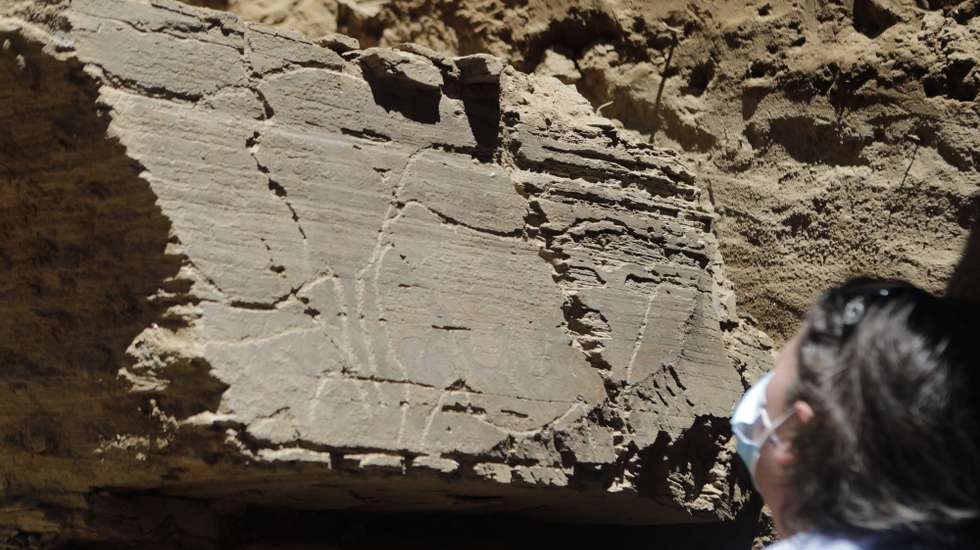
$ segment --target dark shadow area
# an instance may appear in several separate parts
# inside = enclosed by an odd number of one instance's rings
[[[853,4],[853,27],[859,32],[870,38],[875,38],[882,34],[887,29],[900,21],[899,16],[880,3],[872,0],[855,0]]]
[[[749,121],[754,115],[760,102],[769,94],[770,90],[765,88],[744,88],[741,100],[741,112],[743,121]]]
[[[541,63],[547,49],[556,49],[568,53],[571,60],[578,59],[586,49],[597,43],[615,44],[617,50],[624,59],[641,59],[646,57],[645,45],[661,50],[670,47],[671,40],[664,41],[659,33],[649,33],[644,20],[638,18],[633,20],[636,28],[624,29],[620,23],[604,11],[574,6],[569,8],[564,18],[552,20],[546,29],[533,35],[526,43],[518,44],[523,55],[518,57],[514,64],[520,70],[531,73]],[[627,39],[632,32],[641,35],[648,35],[658,38],[649,44],[637,44]]]
[[[668,548],[710,550],[747,550],[751,548],[756,523],[748,522],[650,526],[594,525],[545,522],[509,515],[494,514],[484,515],[407,513],[397,514],[291,510],[284,508],[247,507],[233,514],[219,516],[211,526],[200,531],[218,535],[219,544],[208,547],[281,550],[298,548],[432,550],[454,549],[537,550],[552,548],[594,550],[598,548]],[[171,515],[173,521],[156,526],[155,544],[183,544],[204,543],[201,538],[181,536],[178,529],[179,519]],[[147,546],[74,543],[64,547],[77,549],[134,548]],[[183,504],[189,513],[205,511],[201,503],[190,501]],[[746,515],[758,515],[761,504],[752,502],[745,510]]]
[[[644,465],[637,481],[638,490],[641,495],[659,502],[670,502],[673,498],[668,479],[671,472],[676,471],[682,474],[681,478],[690,480],[692,485],[685,487],[686,497],[692,499],[700,492],[717,460],[719,450],[730,435],[727,419],[711,417],[699,417],[689,429],[675,442],[671,443],[669,437],[662,431],[653,445],[641,452],[641,461]],[[727,488],[731,494],[739,484],[742,490],[751,491],[751,497],[735,514],[734,521],[722,524],[718,523],[665,526],[656,528],[660,536],[665,538],[668,544],[676,544],[680,548],[750,549],[757,536],[772,531],[761,514],[762,501],[758,494],[750,489],[751,485],[748,474],[740,460],[735,459],[732,465],[734,470],[729,478],[731,485]],[[697,540],[700,535],[705,538]]]
[[[675,442],[671,442],[667,434],[661,432],[654,444],[640,454],[643,466],[638,482],[638,489],[641,495],[667,504],[674,499],[669,482],[672,472],[679,472],[690,484],[684,487],[686,500],[694,500],[707,482],[709,473],[716,463],[720,449],[730,434],[726,420],[710,417],[698,417],[690,428],[684,431]]]
[[[681,89],[682,93],[699,97],[703,95],[710,83],[715,78],[715,68],[714,64],[711,60],[695,65],[690,71],[686,83]]]
[[[208,364],[173,360],[178,377],[167,390],[136,395],[117,373],[133,361],[126,350],[143,330],[155,324],[174,329],[182,328],[181,320],[166,318],[169,306],[187,303],[190,283],[176,278],[184,258],[167,252],[171,228],[147,182],[139,178],[142,167],[127,156],[124,146],[106,136],[110,116],[97,104],[98,86],[75,60],[61,61],[17,32],[0,33],[0,86],[0,396],[0,439],[0,474],[16,477],[24,491],[31,491],[32,483],[59,483],[64,488],[88,482],[44,471],[46,458],[97,461],[97,447],[121,434],[154,434],[161,424],[145,405],[153,397],[162,410],[183,412],[216,406],[223,388],[208,375]],[[119,477],[139,475],[129,471]]]
[[[960,216],[962,225],[971,229],[961,258],[946,289],[948,295],[964,298],[980,302],[980,194],[973,199],[972,204],[965,207]]]
[[[452,549],[457,548],[531,549],[551,548],[589,549],[633,546],[647,548],[732,548],[751,548],[751,539],[742,547],[731,538],[737,527],[732,524],[711,524],[672,526],[629,526],[566,524],[535,521],[507,515],[474,516],[417,514],[389,515],[309,513],[299,514],[281,511],[249,510],[242,517],[230,522],[231,535],[239,537],[238,544],[245,544],[273,540],[292,543],[318,541],[344,548]],[[293,533],[283,533],[282,525],[290,525],[298,527]]]
[[[407,118],[419,123],[434,124],[440,121],[439,105],[442,95],[441,91],[437,89],[413,89],[394,79],[380,77],[369,70],[363,70],[363,76],[369,85],[375,102],[386,110],[398,112]]]
[[[962,3],[962,0],[917,0],[916,4],[923,9],[932,10],[939,10],[953,6]]]
[[[644,466],[640,471],[637,481],[637,490],[641,496],[653,499],[670,499],[669,489],[667,483],[666,476],[669,470],[669,465],[665,458],[671,441],[669,435],[660,431],[654,444],[640,451],[640,461]]]
[[[462,89],[459,99],[463,102],[464,110],[470,127],[480,150],[478,156],[482,162],[491,162],[500,142],[500,91],[499,84],[479,84],[466,86]]]
[[[195,6],[218,10],[228,11],[230,5],[229,0],[180,0],[181,2]]]
[[[980,88],[975,79],[968,78],[975,64],[974,59],[959,59],[950,62],[939,72],[928,75],[922,80],[923,90],[927,97],[946,96],[960,101],[969,102],[974,101],[980,92]]]
[[[493,162],[495,153],[500,144],[500,82],[483,82],[467,84],[447,80],[442,90],[449,97],[463,102],[463,109],[477,145],[477,151],[473,154],[482,162]]]

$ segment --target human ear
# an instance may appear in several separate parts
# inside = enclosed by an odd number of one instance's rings
[[[786,440],[775,448],[773,454],[775,462],[781,466],[786,466],[795,462],[795,452],[792,447],[791,440]],[[798,400],[792,404],[793,417],[800,425],[808,423],[813,418],[814,414],[812,409],[808,403]]]
[[[814,413],[809,404],[801,400],[796,400],[792,406],[794,415],[798,423],[802,425],[807,423],[814,417]]]

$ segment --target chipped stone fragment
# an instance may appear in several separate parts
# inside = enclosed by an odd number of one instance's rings
[[[364,469],[372,468],[375,469],[396,471],[403,472],[405,467],[404,457],[382,453],[368,453],[366,454],[347,454],[342,458],[346,461],[352,461],[357,464],[357,468]]]
[[[504,464],[494,463],[479,463],[473,466],[473,470],[474,474],[482,478],[502,483],[510,483],[512,478],[512,468]]]
[[[313,40],[317,45],[330,49],[339,54],[360,49],[360,43],[358,39],[341,33],[329,33]]]
[[[451,459],[435,456],[424,455],[413,458],[410,466],[414,468],[422,468],[435,471],[446,474],[456,472],[459,468],[459,463]]]
[[[516,481],[533,485],[540,485],[558,487],[564,487],[568,485],[568,476],[560,469],[551,467],[518,465],[513,468],[513,476]]]
[[[417,54],[386,49],[370,48],[360,54],[359,59],[364,67],[376,77],[409,87],[423,90],[434,91],[441,88],[443,81],[442,72],[429,60]]]
[[[260,449],[256,456],[261,460],[272,462],[294,462],[317,463],[324,464],[329,467],[332,462],[330,454],[328,453],[299,448],[284,448],[280,449]]]
[[[421,56],[431,61],[438,66],[442,66],[448,63],[447,57],[425,46],[414,43],[402,43],[393,47],[397,50]]]
[[[494,84],[498,82],[505,66],[504,62],[499,58],[486,54],[475,54],[452,59],[461,72],[461,79],[464,84]]]

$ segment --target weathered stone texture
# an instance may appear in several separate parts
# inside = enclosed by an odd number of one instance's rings
[[[767,0],[757,2],[609,0],[183,0],[228,9],[246,20],[260,21],[316,36],[335,31],[353,35],[365,46],[391,46],[413,41],[445,55],[487,52],[523,71],[554,76],[572,86],[622,129],[660,146],[679,150],[685,163],[698,171],[698,185],[707,190],[719,216],[714,226],[731,279],[738,285],[740,307],[778,341],[790,338],[821,290],[858,275],[906,279],[931,291],[980,298],[977,235],[980,229],[980,4],[977,0],[868,0],[811,2]]]
[[[527,514],[623,524],[731,520],[745,497],[731,474],[724,420],[744,386],[768,361],[769,340],[739,319],[711,229],[714,216],[688,171],[672,153],[629,141],[558,80],[520,74],[489,56],[443,59],[417,48],[352,50],[346,40],[341,54],[292,34],[166,1],[76,0],[69,6],[14,5],[0,25],[0,145],[0,222],[2,382],[15,398],[2,406],[4,496],[36,503],[0,516],[0,529],[55,537],[136,539],[148,530],[105,519],[125,515],[127,490],[206,499],[210,515],[229,502],[316,508],[527,510]],[[112,513],[100,511],[102,498],[116,503]],[[48,514],[40,526],[30,509]],[[157,505],[152,519],[171,514]]]

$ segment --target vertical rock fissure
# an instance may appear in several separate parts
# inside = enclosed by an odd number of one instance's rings
[[[258,155],[261,145],[261,136],[260,132],[256,130],[245,142],[245,146],[254,160],[258,171],[262,174],[266,181],[268,188],[277,198],[281,200],[288,210],[291,218],[295,225],[304,243],[307,241],[307,235],[300,220],[298,213],[288,198],[288,192],[280,183],[273,179],[269,169],[259,160]]]

